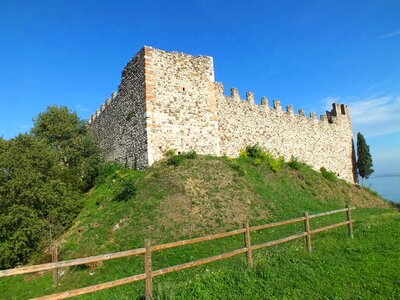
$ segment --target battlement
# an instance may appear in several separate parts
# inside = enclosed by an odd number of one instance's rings
[[[349,109],[347,105],[341,104],[332,103],[332,107],[333,107],[331,111],[326,111],[326,115],[320,115],[319,120],[315,112],[310,112],[308,118],[306,115],[304,109],[300,108],[297,115],[294,113],[294,109],[293,105],[287,105],[285,111],[283,111],[282,105],[280,100],[276,99],[272,101],[273,106],[271,108],[269,105],[269,100],[264,96],[261,97],[260,104],[255,103],[254,94],[251,90],[246,92],[246,99],[241,99],[238,89],[234,87],[230,88],[230,95],[225,95],[223,83],[219,82],[215,82],[215,90],[218,96],[222,96],[228,101],[232,102],[241,103],[245,103],[251,105],[255,105],[259,107],[263,111],[267,112],[286,113],[290,115],[294,115],[323,123],[336,124],[344,115],[348,118],[344,120],[349,122],[350,118]]]
[[[313,111],[308,114],[301,108],[296,112],[292,104],[284,107],[278,99],[269,101],[264,95],[257,103],[253,92],[247,91],[245,99],[241,99],[238,88],[231,88],[229,95],[225,95],[223,83],[215,82],[213,59],[208,56],[195,56],[179,52],[169,52],[145,46],[128,63],[122,71],[118,93],[113,92],[88,120],[89,129],[102,149],[104,157],[108,160],[116,160],[134,167],[142,169],[163,158],[166,150],[188,151],[194,149],[200,154],[236,156],[243,147],[257,143],[264,149],[285,157],[288,161],[293,156],[317,169],[323,166],[337,173],[339,177],[351,182],[355,182],[354,163],[354,152],[349,109],[347,105],[333,103],[332,109],[319,117]]]

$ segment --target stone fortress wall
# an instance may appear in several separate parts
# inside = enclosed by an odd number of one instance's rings
[[[144,117],[146,109],[144,104],[145,94],[145,69],[144,48],[127,64],[122,73],[121,83],[118,88],[118,93],[113,92],[111,98],[107,98],[105,102],[89,120],[90,130],[95,140],[102,150],[104,158],[108,161],[118,161],[142,169],[148,167],[148,158],[147,153],[148,145],[145,118]]]
[[[261,98],[261,105],[255,104],[254,95],[248,91],[245,100],[241,100],[237,89],[232,88],[230,96],[225,96],[223,85],[214,81],[213,58],[206,56],[196,56],[175,52],[168,52],[145,46],[125,67],[117,94],[113,95],[89,120],[90,130],[103,151],[104,157],[108,160],[116,160],[142,169],[163,158],[166,150],[188,151],[194,149],[200,154],[235,157],[243,147],[257,143],[264,149],[283,156],[288,160],[293,156],[317,169],[323,166],[350,182],[355,182],[355,158],[351,125],[348,107],[344,105],[333,104],[333,109],[318,120],[314,112],[307,117],[302,109],[297,115],[289,104],[284,112],[279,101],[273,100],[273,107],[269,106],[266,97]]]

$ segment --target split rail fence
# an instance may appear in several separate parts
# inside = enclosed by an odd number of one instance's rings
[[[44,271],[53,270],[53,282],[56,284],[58,280],[58,269],[85,264],[138,255],[144,255],[144,273],[112,281],[86,287],[41,297],[34,299],[63,299],[111,288],[138,281],[145,280],[145,299],[152,299],[153,293],[152,279],[158,276],[232,257],[241,254],[246,254],[247,262],[249,267],[253,266],[252,251],[271,246],[276,245],[304,237],[308,251],[312,252],[312,246],[311,235],[317,233],[347,225],[350,238],[353,238],[353,233],[351,211],[356,208],[350,208],[347,204],[346,208],[311,215],[304,213],[303,217],[272,223],[250,227],[247,222],[243,228],[228,232],[163,244],[155,245],[151,245],[151,241],[147,238],[144,242],[144,248],[140,248],[126,251],[63,261],[57,261],[50,263],[38,265],[28,266],[5,270],[0,270],[0,277],[10,276]],[[152,270],[152,253],[158,251],[181,246],[233,236],[244,234],[244,247],[233,251],[214,256],[156,270]],[[251,244],[251,232],[257,231],[269,228],[281,226],[297,222],[304,222],[304,232],[283,238],[254,245]],[[346,221],[341,222],[312,230],[310,226],[310,219],[321,217],[342,212],[346,213]]]

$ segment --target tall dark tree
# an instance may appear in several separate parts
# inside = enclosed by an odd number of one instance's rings
[[[368,179],[368,178],[374,171],[372,168],[373,164],[372,157],[370,153],[369,146],[368,146],[364,137],[361,133],[357,133],[357,166],[358,172],[362,179],[362,185],[364,188],[364,179]]]

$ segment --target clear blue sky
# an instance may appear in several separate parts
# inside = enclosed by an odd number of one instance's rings
[[[400,0],[350,1],[335,0],[313,1],[84,1],[16,1],[0,0],[0,136],[11,138],[20,132],[26,132],[32,126],[32,118],[51,104],[66,105],[86,119],[118,86],[122,69],[132,56],[144,45],[198,55],[202,54],[214,56],[216,80],[224,83],[226,94],[230,87],[238,87],[243,98],[247,90],[254,91],[257,100],[264,95],[271,99],[280,99],[283,105],[291,104],[298,108],[322,114],[332,100],[350,104],[354,130],[362,132],[370,145],[375,163],[376,174],[400,173]],[[394,177],[395,181],[400,185],[400,177]]]

